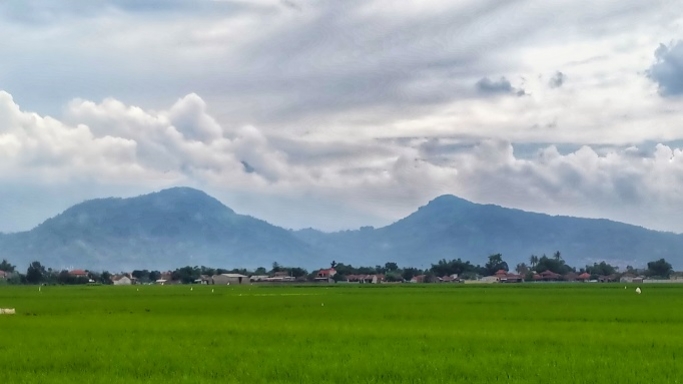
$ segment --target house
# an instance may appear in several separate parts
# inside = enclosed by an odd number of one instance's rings
[[[315,278],[314,277],[314,281],[319,282],[333,282],[333,278],[337,273],[335,269],[334,268],[331,268],[327,269],[322,269],[318,271]]]
[[[272,277],[266,276],[265,280],[264,281],[273,283],[288,282],[293,282],[297,279],[294,277],[289,275],[289,272],[285,271],[281,271],[279,272],[275,272]]]
[[[88,274],[87,271],[79,269],[75,269],[68,272],[70,276],[79,278],[80,277],[84,278],[88,278]]]
[[[590,280],[591,276],[589,273],[585,272],[579,275],[578,275],[576,279],[577,281],[586,282]]]
[[[193,283],[196,284],[206,285],[211,283],[211,277],[207,275],[200,275],[200,277],[194,280]]]
[[[562,276],[549,270],[545,270],[547,271],[542,272],[539,274],[535,274],[533,277],[535,281],[556,281],[560,279],[561,277]]]
[[[155,284],[164,285],[165,285],[165,283],[169,280],[165,279],[159,279],[155,281]]]
[[[425,280],[426,276],[424,275],[417,275],[419,276],[415,276],[409,281],[412,283],[425,283]]]
[[[507,277],[507,271],[506,271],[502,269],[500,270],[498,270],[493,276],[497,277],[497,281],[502,282],[506,281]]]
[[[497,282],[506,283],[520,283],[524,281],[523,276],[515,274],[509,273],[506,271],[501,269],[496,272],[493,276],[489,276],[492,278],[495,278]]]
[[[625,274],[621,276],[619,281],[622,283],[632,283],[634,278],[635,278],[635,275],[628,273]]]
[[[376,284],[384,281],[385,276],[380,274],[374,274],[370,275],[351,275],[347,276],[347,282],[352,283],[369,283]]]
[[[133,282],[131,278],[125,275],[120,275],[122,276],[116,276],[112,279],[113,285],[131,285]]]
[[[445,276],[438,278],[439,282],[448,283],[461,283],[462,281],[458,276],[457,274],[453,274],[449,276]]]
[[[618,280],[616,275],[610,275],[606,276],[599,276],[598,281],[602,283],[612,282],[616,282]]]
[[[509,283],[520,283],[524,282],[524,277],[521,275],[509,273],[506,276],[504,281],[500,281],[502,282]]]
[[[215,275],[211,277],[212,284],[219,285],[242,284],[248,284],[250,281],[248,277],[244,275],[233,273],[227,273],[225,274]]]
[[[563,280],[569,282],[574,282],[578,280],[578,274],[574,272],[568,272],[563,276]]]
[[[250,281],[253,282],[263,282],[267,281],[270,277],[271,276],[265,275],[253,275],[251,276],[250,277]]]
[[[498,277],[494,275],[495,276],[485,276],[478,280],[481,283],[497,283],[499,282],[499,278]]]

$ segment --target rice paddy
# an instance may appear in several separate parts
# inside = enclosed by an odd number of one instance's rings
[[[456,285],[267,287],[257,286],[190,286],[66,287],[0,287],[0,307],[16,308],[16,315],[0,316],[0,366],[4,383],[457,383],[682,383],[683,377],[683,285],[644,286],[642,295],[635,294],[635,286],[612,284],[529,284],[516,286],[476,286]]]

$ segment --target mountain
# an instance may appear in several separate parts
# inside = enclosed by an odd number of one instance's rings
[[[315,254],[310,246],[288,231],[249,216],[240,215],[205,193],[191,188],[173,188],[146,195],[127,199],[113,198],[90,200],[74,206],[29,231],[0,236],[0,255],[16,264],[27,264],[35,259],[50,267],[59,268],[77,267],[95,269],[124,270],[136,268],[169,268],[187,265],[201,265],[227,267],[248,267],[269,266],[275,261],[288,265],[310,265]]]
[[[654,231],[635,226],[602,219],[587,219],[534,213],[492,205],[481,205],[450,195],[444,195],[433,200],[407,217],[385,227],[376,229],[367,227],[352,231],[324,233],[310,229],[295,232],[298,237],[336,260],[357,265],[372,265],[391,260],[403,266],[427,267],[441,259],[461,258],[476,263],[484,263],[488,255],[501,252],[512,268],[517,262],[527,262],[531,254],[550,256],[554,252],[559,250],[567,263],[573,266],[583,266],[603,259],[618,264],[644,265],[648,261],[663,257],[676,266],[682,266],[680,252],[683,248],[683,235]]]
[[[287,230],[249,216],[238,214],[204,192],[189,188],[173,188],[133,198],[111,198],[91,200],[74,206],[29,231],[10,234],[0,234],[0,257],[22,266],[36,260],[54,269],[74,267],[115,271],[137,269],[163,269],[189,265],[202,265],[225,268],[270,266],[275,261],[283,265],[301,266],[310,270],[326,266],[333,260],[347,264],[370,266],[392,261],[402,266],[427,267],[441,259],[463,258],[477,264],[485,263],[487,255],[499,252],[512,268],[518,262],[527,262],[530,254],[549,255],[558,250],[569,265],[578,267],[601,260],[622,264],[643,265],[648,261],[664,257],[676,267],[683,267],[679,253],[683,248],[683,235],[661,232],[607,220],[554,216],[474,203],[451,195],[440,196],[403,219],[382,228],[363,227],[357,230],[326,233],[311,229],[295,231]]]

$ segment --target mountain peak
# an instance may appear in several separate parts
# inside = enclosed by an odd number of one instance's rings
[[[216,210],[225,212],[234,213],[234,211],[213,197],[200,190],[189,187],[180,186],[165,189],[132,199],[138,199],[149,200],[158,207],[163,207],[181,209],[198,210],[207,211]]]
[[[451,194],[445,194],[437,197],[430,201],[427,205],[442,205],[446,204],[450,205],[455,204],[464,204],[466,205],[475,204],[470,201],[456,196]]]

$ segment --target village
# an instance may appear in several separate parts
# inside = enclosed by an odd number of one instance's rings
[[[644,276],[628,273],[616,274],[594,278],[586,272],[579,274],[571,272],[563,275],[549,271],[533,274],[531,280],[527,279],[522,275],[509,272],[502,269],[490,276],[485,276],[474,279],[464,279],[455,274],[444,276],[435,276],[431,274],[419,274],[408,280],[388,281],[385,274],[352,274],[344,276],[340,276],[335,268],[326,268],[316,271],[312,278],[305,276],[293,277],[289,271],[279,271],[268,274],[256,275],[248,275],[237,273],[225,273],[210,275],[201,275],[197,278],[189,282],[175,278],[172,271],[161,272],[159,278],[152,281],[138,279],[131,273],[120,273],[109,276],[109,281],[102,281],[102,275],[82,269],[74,269],[68,272],[69,282],[73,284],[91,284],[134,285],[138,284],[157,285],[198,284],[204,285],[291,284],[297,283],[350,284],[442,283],[459,284],[493,284],[548,283],[552,282],[557,283],[611,283],[615,282],[628,283],[644,283],[683,282],[683,273],[674,273],[667,279],[649,279]],[[9,279],[13,273],[0,271],[0,281]]]

